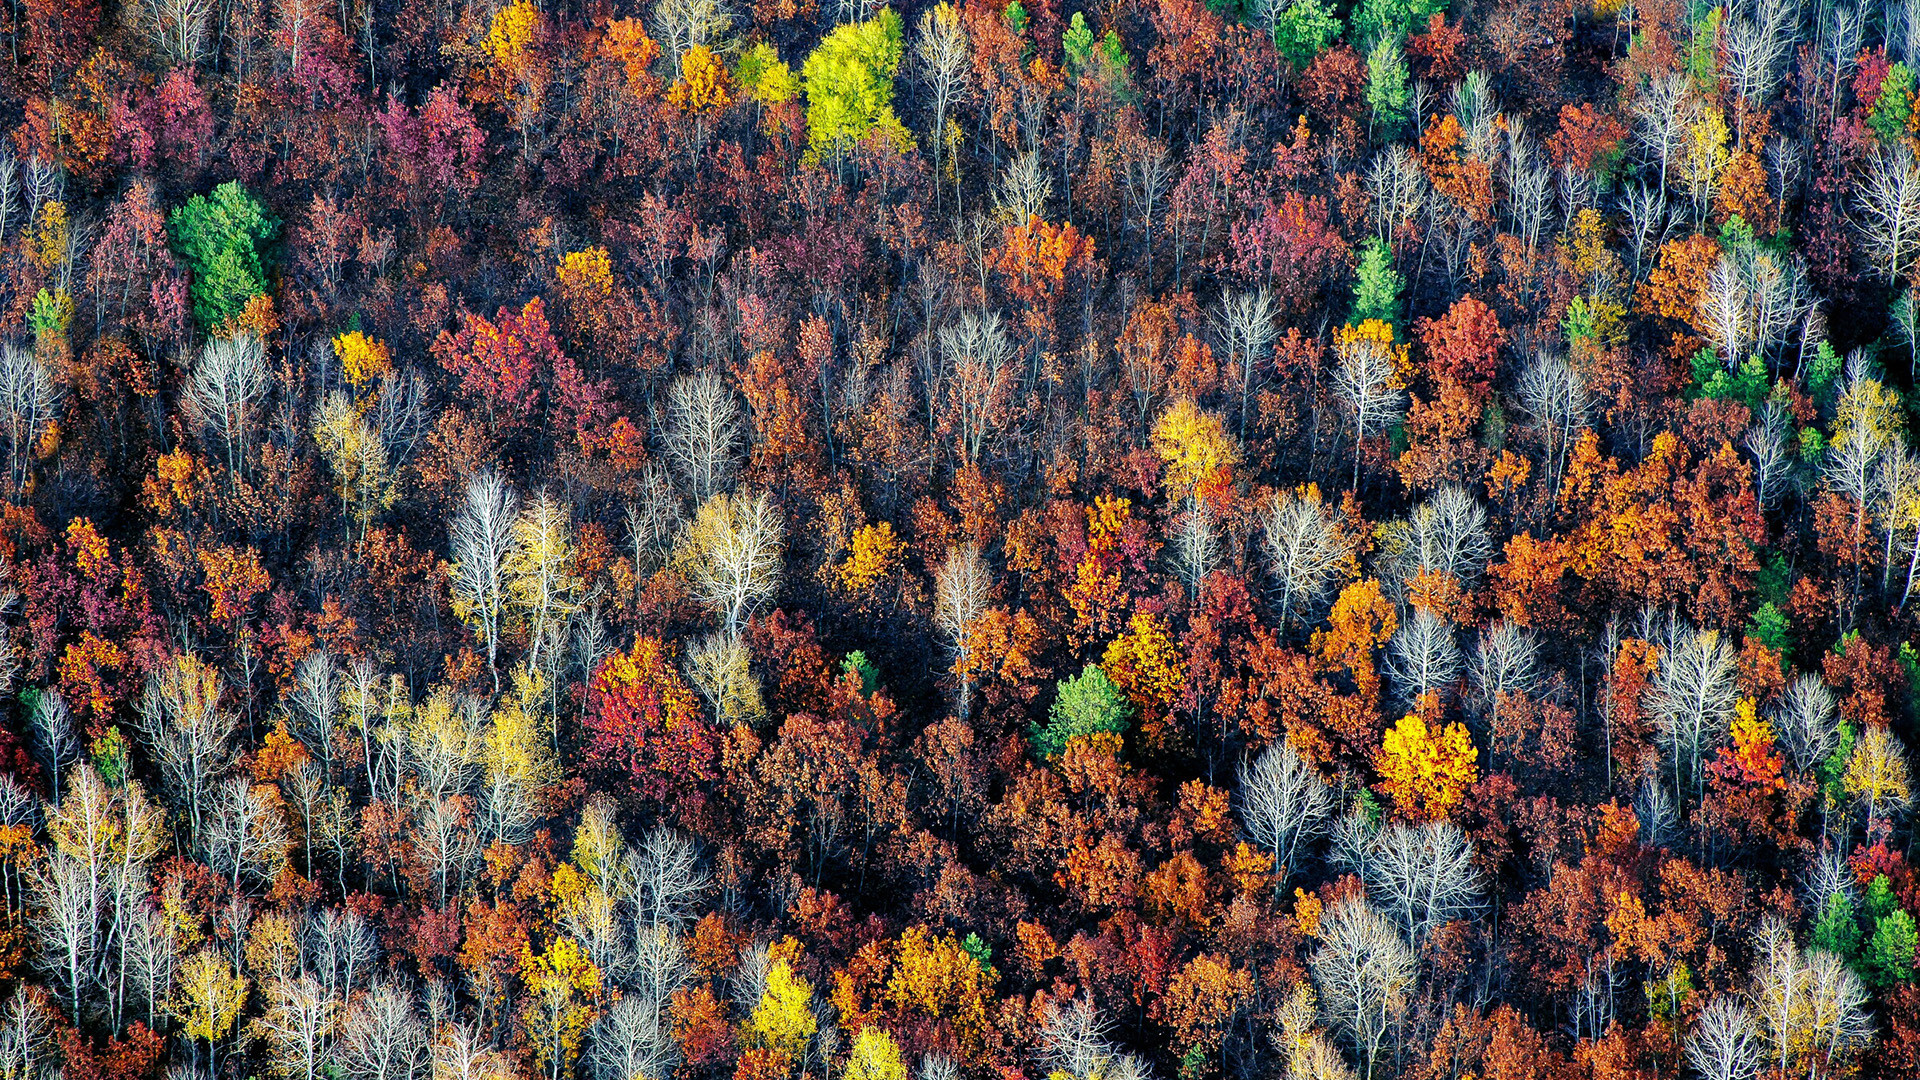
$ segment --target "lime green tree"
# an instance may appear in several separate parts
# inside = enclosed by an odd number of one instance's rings
[[[841,153],[846,147],[878,130],[903,150],[911,148],[914,140],[892,110],[895,76],[903,55],[903,28],[900,16],[888,7],[867,21],[838,25],[807,58],[802,67],[802,82],[806,96],[810,154]]]
[[[1334,15],[1331,7],[1316,0],[1296,0],[1275,16],[1272,29],[1276,49],[1296,68],[1303,70],[1339,37],[1343,23]]]
[[[1132,715],[1132,706],[1125,695],[1100,666],[1088,664],[1080,675],[1061,681],[1046,724],[1033,723],[1029,729],[1034,749],[1043,759],[1060,756],[1071,739],[1101,733],[1121,734],[1126,731]]]
[[[240,312],[251,298],[267,292],[266,269],[268,247],[278,233],[280,223],[237,182],[231,181],[217,186],[210,196],[195,196],[168,217],[169,244],[191,270],[190,292],[195,317],[204,329],[211,329]]]

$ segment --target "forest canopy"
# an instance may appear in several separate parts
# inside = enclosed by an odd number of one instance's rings
[[[1911,751],[1920,732],[1920,0],[1011,0],[458,0],[17,0],[0,30],[0,1080],[1821,1080],[1920,1076],[1920,900]]]

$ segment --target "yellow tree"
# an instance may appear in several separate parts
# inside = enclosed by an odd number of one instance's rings
[[[1170,491],[1185,499],[1195,497],[1201,488],[1219,483],[1227,470],[1239,460],[1238,448],[1218,415],[1200,410],[1191,398],[1181,397],[1164,411],[1152,430],[1150,443],[1164,464],[1164,478]]]
[[[217,1076],[217,1047],[233,1028],[248,996],[249,980],[233,971],[232,967],[211,950],[203,950],[188,960],[180,970],[170,1011],[183,1024],[182,1033],[191,1045],[197,1040],[206,1042],[209,1053],[209,1072]]]
[[[783,958],[774,962],[768,972],[764,991],[740,1037],[750,1051],[759,1051],[773,1059],[769,1062],[777,1073],[785,1073],[800,1058],[817,1029],[818,1022],[812,1010],[813,990],[809,982],[794,972],[788,960]]]
[[[1434,729],[1418,712],[1404,716],[1385,735],[1374,762],[1384,791],[1392,798],[1399,812],[1405,817],[1426,821],[1444,820],[1463,799],[1469,786],[1477,779],[1477,751],[1466,728],[1456,722]]]
[[[844,1080],[906,1080],[907,1070],[900,1051],[894,1040],[883,1028],[863,1027],[856,1037],[843,1074]]]
[[[526,988],[526,1003],[521,1011],[527,1040],[549,1080],[557,1080],[570,1074],[580,1054],[585,1035],[596,1015],[592,1002],[600,987],[600,974],[577,941],[563,935],[555,940],[545,954],[535,954],[529,946],[522,946],[520,973]]]
[[[1869,819],[1883,816],[1888,810],[1904,807],[1911,799],[1909,768],[1897,738],[1883,725],[1869,725],[1864,729],[1847,765],[1843,780],[1846,792],[1865,807]]]
[[[394,504],[397,496],[384,442],[369,427],[362,414],[344,394],[336,391],[328,396],[316,412],[313,427],[315,441],[334,476],[344,515],[363,538],[366,534],[374,517]]]

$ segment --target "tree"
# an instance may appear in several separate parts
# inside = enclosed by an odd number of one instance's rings
[[[1319,944],[1309,963],[1326,1017],[1349,1038],[1363,1065],[1363,1076],[1371,1078],[1385,1048],[1387,1036],[1406,1013],[1416,974],[1415,956],[1392,923],[1361,899],[1346,899],[1329,906],[1320,917],[1318,931]]]
[[[164,788],[184,814],[190,836],[200,837],[210,805],[212,787],[233,760],[232,740],[239,717],[220,706],[223,692],[220,672],[186,652],[149,678],[135,724],[161,777]]]
[[[1433,727],[1419,714],[1407,714],[1385,733],[1375,763],[1384,792],[1394,801],[1401,814],[1415,820],[1442,821],[1459,805],[1478,776],[1476,765],[1478,754],[1465,727],[1456,723]]]
[[[765,493],[755,496],[721,493],[703,502],[683,535],[674,558],[674,565],[687,579],[694,597],[720,618],[724,633],[738,636],[755,607],[778,591],[781,573],[784,526],[773,503]]]
[[[510,597],[508,567],[514,555],[518,497],[496,472],[486,470],[467,481],[463,507],[448,525],[453,562],[449,576],[456,615],[476,628],[485,642],[496,693],[499,688],[497,656],[499,638]]]
[[[738,407],[731,391],[716,373],[710,371],[678,377],[668,388],[666,454],[674,473],[695,503],[702,503],[723,491],[738,465],[737,454],[741,434]]]
[[[1271,13],[1271,34],[1277,50],[1297,70],[1303,70],[1341,35],[1342,21],[1333,15],[1333,9],[1317,0],[1292,0],[1291,4],[1278,0],[1261,0]]]
[[[46,442],[53,430],[65,392],[36,350],[26,350],[10,344],[0,348],[0,430],[4,431],[9,451],[9,495],[16,503],[25,498],[32,488],[32,462],[50,449]]]
[[[231,890],[238,895],[245,880],[263,884],[271,882],[285,865],[291,841],[279,801],[268,786],[251,784],[245,777],[235,776],[224,781],[217,790],[202,839],[210,867],[229,879]]]
[[[268,1042],[273,1074],[293,1080],[315,1080],[324,1075],[331,1058],[332,1035],[336,1025],[336,1001],[318,982],[307,976],[273,979],[267,986],[268,1009],[250,1027]]]
[[[1738,694],[1734,680],[1734,649],[1716,632],[1711,630],[1689,631],[1683,629],[1669,645],[1643,703],[1661,746],[1670,759],[1675,794],[1702,790],[1702,764],[1707,745],[1723,735],[1733,716]]]
[[[249,457],[251,430],[255,411],[266,394],[265,348],[259,338],[249,332],[206,343],[183,391],[183,403],[189,415],[201,426],[212,431],[225,450],[229,475],[240,476]]]
[[[1400,627],[1389,641],[1386,661],[1388,673],[1393,677],[1397,700],[1410,707],[1425,695],[1433,694],[1437,700],[1450,690],[1461,674],[1462,656],[1451,627],[1426,607],[1420,607]]]
[[[939,178],[943,176],[941,152],[947,142],[948,116],[954,105],[967,90],[969,70],[969,41],[958,12],[950,3],[939,3],[921,14],[915,45],[915,54],[922,78],[926,81],[932,98],[933,122],[929,141],[933,149],[936,200],[939,192]]]
[[[787,960],[779,958],[767,970],[764,989],[743,1029],[743,1040],[750,1046],[770,1051],[789,1063],[798,1061],[818,1028],[812,1009],[812,986],[806,979],[796,974]]]
[[[953,668],[959,683],[959,696],[956,706],[958,716],[964,720],[970,712],[974,665],[975,622],[986,612],[992,585],[991,571],[976,545],[966,544],[951,548],[937,569],[935,577],[934,622],[953,655]]]
[[[884,1028],[862,1027],[854,1041],[843,1074],[846,1080],[907,1080],[907,1070],[898,1046]]]
[[[1473,846],[1459,826],[1445,820],[1415,824],[1395,822],[1379,830],[1365,864],[1363,877],[1370,893],[1399,924],[1410,941],[1418,946],[1446,923],[1473,913],[1478,905],[1482,884]]]
[[[1856,175],[1854,197],[1861,215],[1860,226],[1871,258],[1889,283],[1899,280],[1916,249],[1920,249],[1920,164],[1903,144],[1875,151],[1865,168]]]
[[[316,412],[313,423],[314,440],[335,476],[344,516],[358,529],[359,536],[364,538],[376,516],[393,505],[397,497],[385,444],[343,393],[335,392],[328,396]]]
[[[1080,675],[1061,680],[1045,725],[1036,721],[1028,727],[1034,752],[1045,760],[1059,757],[1073,739],[1101,735],[1120,736],[1128,729],[1134,713],[1133,706],[1100,666],[1088,664]]]
[[[1259,373],[1263,358],[1278,335],[1275,298],[1267,287],[1254,290],[1236,291],[1224,294],[1215,320],[1227,349],[1229,366],[1234,371],[1240,399],[1238,433],[1243,440],[1247,437],[1249,409],[1259,390]],[[1317,0],[1301,0],[1296,6],[1317,4]]]
[[[802,81],[808,99],[807,122],[810,153],[816,158],[826,152],[840,158],[854,144],[876,131],[904,150],[912,147],[913,139],[892,111],[893,80],[903,55],[903,25],[900,15],[885,7],[876,16],[863,22],[842,24],[828,34],[802,65]]]
[[[1540,353],[1523,370],[1517,389],[1521,406],[1539,429],[1546,457],[1544,476],[1550,489],[1558,489],[1573,442],[1588,420],[1589,400],[1584,379],[1559,353]]]
[[[416,1080],[428,1067],[429,1035],[418,1014],[411,994],[393,981],[383,980],[367,993],[354,998],[341,1020],[338,1050],[340,1063],[351,1080]]]
[[[575,556],[570,509],[542,491],[523,507],[512,523],[512,539],[503,568],[509,605],[526,619],[529,638],[528,666],[539,671],[544,656],[551,666],[558,664],[568,619],[577,611],[584,584],[574,571]],[[554,732],[554,751],[559,753],[557,725]]]
[[[1382,432],[1399,419],[1404,410],[1403,384],[1395,367],[1390,345],[1377,334],[1343,334],[1336,349],[1337,365],[1333,372],[1334,387],[1351,421],[1354,444],[1354,486],[1358,487],[1364,440]]]
[[[1795,946],[1791,928],[1775,914],[1762,919],[1750,998],[1766,1044],[1769,1066],[1783,1071],[1843,1069],[1871,1038],[1872,1021],[1865,1009],[1867,990],[1842,959],[1828,952],[1802,952]]]
[[[1323,829],[1335,806],[1332,788],[1313,765],[1298,754],[1291,745],[1283,742],[1269,747],[1249,766],[1243,762],[1239,771],[1238,801],[1244,826],[1248,835],[1272,855],[1276,869],[1275,888],[1282,891],[1289,876],[1299,868],[1295,857],[1301,841],[1310,839]]]
[[[171,247],[192,273],[190,288],[195,318],[209,331],[241,312],[249,300],[266,292],[267,249],[278,233],[280,224],[236,181],[217,185],[210,197],[195,195],[168,217],[168,230]]]
[[[694,695],[668,661],[666,646],[658,639],[642,635],[629,649],[610,654],[601,664],[589,685],[583,724],[589,736],[588,761],[625,779],[642,797],[662,802],[677,792],[691,797],[701,782],[714,778],[718,747],[714,731],[702,720]]]
[[[209,950],[203,950],[188,960],[182,967],[177,985],[177,999],[170,1005],[174,1016],[183,1023],[182,1033],[190,1042],[203,1041],[208,1046],[210,1070],[218,1067],[218,1045],[233,1029],[246,1003],[250,981],[234,972],[231,965]]]

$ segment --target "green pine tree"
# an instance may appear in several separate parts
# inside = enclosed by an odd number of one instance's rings
[[[241,311],[249,299],[267,292],[268,249],[279,230],[279,222],[237,182],[230,181],[216,187],[210,196],[195,196],[168,217],[169,244],[191,271],[190,291],[194,315],[204,329],[210,330]]]
[[[1859,950],[1861,933],[1853,900],[1844,891],[1836,891],[1830,895],[1812,930],[1810,944],[1812,948],[1829,952],[1851,963]]]
[[[1351,321],[1356,324],[1368,319],[1377,319],[1392,324],[1398,322],[1403,279],[1393,268],[1389,248],[1377,238],[1371,238],[1362,246],[1360,262],[1357,270]]]

